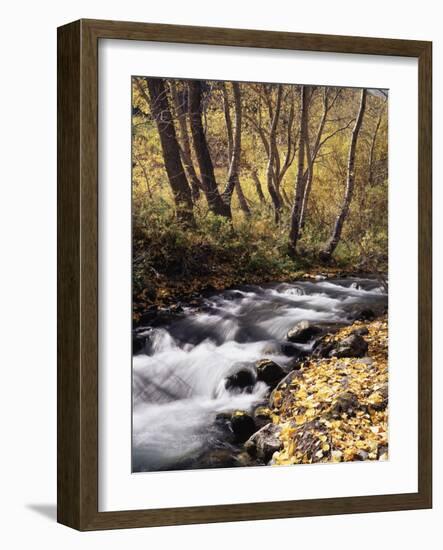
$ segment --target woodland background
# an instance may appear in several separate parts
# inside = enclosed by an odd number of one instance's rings
[[[235,283],[290,278],[301,272],[327,267],[349,271],[382,272],[387,271],[388,161],[388,91],[317,86],[182,80],[134,77],[132,82],[133,245],[134,303],[143,305],[169,296],[171,283],[184,292],[207,285],[224,288]]]

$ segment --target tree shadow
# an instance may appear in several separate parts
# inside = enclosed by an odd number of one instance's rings
[[[55,504],[26,504],[26,508],[35,512],[46,518],[56,522],[57,514],[57,508]]]

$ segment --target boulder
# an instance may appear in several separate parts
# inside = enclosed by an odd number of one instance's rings
[[[299,348],[294,344],[290,342],[282,342],[280,346],[281,353],[282,353],[287,356],[299,360],[301,360],[305,358],[307,354],[306,351],[302,350]]]
[[[282,367],[275,362],[271,360],[267,359],[263,359],[256,363],[257,377],[257,381],[261,381],[267,384],[271,389],[275,387],[278,383],[286,374]]]
[[[272,411],[266,405],[262,405],[257,407],[254,411],[253,415],[257,428],[260,429],[267,424],[272,421]]]
[[[373,364],[373,359],[369,357],[362,357],[359,361],[359,363],[363,364],[369,367],[371,367]]]
[[[355,455],[355,459],[358,460],[363,461],[368,460],[369,457],[369,453],[366,451],[362,449],[359,449]]]
[[[352,331],[351,334],[353,334],[359,336],[364,336],[369,334],[369,331],[367,327],[361,327]]]
[[[334,344],[333,350],[328,355],[341,358],[348,357],[363,357],[367,354],[368,348],[368,344],[363,337],[355,334],[351,334],[346,338]]]
[[[256,381],[256,376],[254,370],[252,369],[247,364],[244,366],[239,368],[225,379],[225,385],[226,389],[235,389],[246,392],[250,393]]]
[[[355,319],[355,320],[364,321],[372,321],[376,318],[376,314],[373,310],[369,308],[365,308],[360,311],[357,315]]]
[[[151,340],[153,329],[150,327],[139,327],[133,331],[132,336],[132,345],[133,355],[141,352],[148,354],[150,353],[151,344]]]
[[[382,459],[386,460],[388,457],[388,445],[379,444],[377,448],[377,459]]]
[[[215,425],[216,427],[226,431],[230,431],[231,419],[232,414],[224,412],[221,412],[216,415],[215,420]]]
[[[244,411],[235,411],[231,417],[231,429],[235,437],[235,441],[239,443],[243,443],[248,440],[251,436],[256,430],[256,426],[253,418],[249,414]]]
[[[321,337],[323,338],[318,339],[315,343],[313,347],[312,356],[316,358],[325,358],[329,357],[334,348],[335,342],[331,341],[325,336]]]
[[[328,461],[331,457],[331,442],[330,437],[326,431],[324,431],[324,426],[316,420],[305,424],[297,428],[293,438],[294,444],[299,452],[303,454],[313,463],[324,461]]]
[[[146,339],[147,337],[148,336],[143,333],[138,333],[134,331],[132,335],[132,353],[135,354],[139,353],[143,351],[144,351]]]
[[[249,455],[267,464],[271,460],[274,453],[281,450],[283,448],[283,444],[279,437],[280,429],[275,425],[271,423],[268,423],[248,439],[245,444],[245,448]]]
[[[360,404],[358,399],[356,395],[352,392],[345,392],[340,394],[336,400],[333,404],[331,412],[332,417],[339,418],[342,414],[346,414],[349,416],[354,416],[357,410],[360,409]]]
[[[287,371],[300,370],[302,367],[304,363],[305,356],[301,357],[303,358],[294,358],[287,363],[286,366]]]
[[[322,329],[314,324],[310,323],[309,321],[303,320],[296,324],[293,328],[288,331],[287,336],[287,340],[293,343],[307,343],[315,337],[322,333]]]
[[[376,411],[382,411],[386,409],[388,405],[388,384],[383,384],[370,394],[368,398],[368,402],[371,408]]]
[[[243,467],[258,466],[263,465],[256,459],[255,459],[250,455],[246,452],[242,452],[235,455],[235,466],[238,467]]]
[[[285,387],[290,384],[295,380],[302,377],[301,370],[293,370],[281,380],[272,392],[269,398],[269,407],[272,409],[278,407],[282,404],[282,398],[291,399],[291,396],[289,392],[281,392]]]
[[[146,308],[146,309],[142,314],[140,318],[140,324],[144,325],[149,324],[156,318],[159,309],[157,305],[152,305]]]
[[[193,464],[193,468],[205,469],[210,468],[224,468],[235,467],[238,465],[236,459],[235,453],[228,448],[215,448],[217,449],[212,449],[201,456],[195,464]]]
[[[146,311],[140,316],[140,324],[155,327],[167,325],[183,317],[184,315],[184,309],[179,302],[168,307],[160,308],[155,305],[148,307]]]

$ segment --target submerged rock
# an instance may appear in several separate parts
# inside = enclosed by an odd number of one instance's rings
[[[235,455],[235,466],[239,467],[243,467],[256,466],[262,465],[259,460],[256,459],[250,455],[246,452],[242,452]]]
[[[249,414],[244,411],[236,411],[232,414],[231,421],[231,428],[235,438],[236,442],[243,443],[250,438],[252,434],[256,431],[256,426],[253,418]]]
[[[132,336],[132,350],[133,354],[136,354],[140,352],[144,351],[146,340],[149,335],[148,330],[147,328],[147,330],[143,330],[142,332],[133,331]]]
[[[280,346],[280,352],[289,357],[293,358],[297,360],[301,360],[303,359],[307,356],[307,352],[305,350],[301,350],[296,344],[289,342],[282,342]]]
[[[230,431],[231,419],[232,414],[224,412],[220,412],[222,413],[218,413],[215,417],[215,425],[218,429],[219,428],[228,432]]]
[[[141,316],[139,321],[140,325],[148,325],[154,327],[165,325],[167,325],[183,317],[184,315],[184,310],[181,304],[177,303],[165,308],[160,308],[156,305],[150,306]]]
[[[283,447],[283,443],[279,438],[280,428],[272,423],[268,423],[248,439],[245,444],[245,449],[251,457],[258,459],[266,464],[271,460],[274,453],[281,450]]]
[[[267,359],[263,359],[256,363],[257,377],[257,381],[261,381],[267,384],[270,388],[274,388],[278,383],[286,374],[283,368],[275,362],[271,360]]]
[[[253,369],[247,364],[242,365],[241,363],[237,366],[235,366],[238,370],[229,375],[225,380],[225,385],[226,389],[238,389],[241,391],[251,392],[254,385],[256,381],[256,375]]]
[[[216,448],[218,449],[213,449],[206,453],[193,463],[193,468],[203,469],[212,468],[224,468],[235,467],[238,465],[235,453],[231,449],[227,448]]]
[[[133,355],[141,352],[149,354],[151,350],[151,342],[153,331],[152,327],[139,327],[133,331],[132,336],[132,345]]]

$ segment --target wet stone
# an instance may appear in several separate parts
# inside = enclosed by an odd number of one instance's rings
[[[283,368],[275,362],[271,360],[267,359],[263,359],[256,363],[257,377],[257,381],[261,381],[267,384],[270,388],[274,388],[278,383],[286,374]]]
[[[304,320],[296,324],[293,328],[288,331],[287,336],[287,340],[293,343],[307,343],[322,332],[322,329],[308,321]]]
[[[243,443],[250,438],[252,434],[256,431],[256,426],[253,418],[249,414],[244,411],[236,411],[232,414],[231,421],[231,428],[237,442],[239,443]]]
[[[333,405],[331,413],[334,418],[339,418],[342,414],[346,414],[349,416],[354,416],[356,412],[360,409],[360,405],[359,401],[357,397],[354,393],[350,392],[344,392],[337,398]]]
[[[354,330],[353,330],[351,334],[359,336],[364,336],[369,334],[369,331],[367,327],[361,327]]]
[[[234,372],[228,376],[225,380],[225,386],[227,390],[236,389],[242,391],[251,392],[254,385],[256,381],[256,376],[253,370],[247,367],[243,367]]]
[[[363,337],[355,334],[351,334],[351,335],[335,344],[334,349],[330,352],[330,356],[334,356],[339,358],[352,357],[361,357],[365,356],[368,350],[368,344]]]
[[[283,444],[279,438],[280,428],[271,423],[268,423],[253,435],[245,444],[245,448],[249,455],[267,464],[271,460],[274,453],[281,450],[283,448]]]

